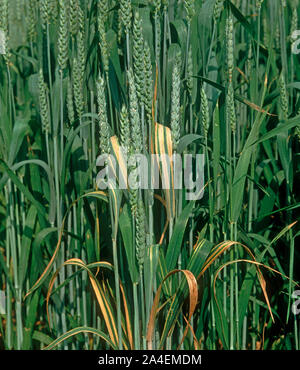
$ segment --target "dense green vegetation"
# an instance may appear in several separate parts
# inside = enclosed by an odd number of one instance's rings
[[[149,349],[299,349],[300,321],[291,306],[295,301],[292,294],[299,279],[299,218],[300,65],[296,47],[299,9],[297,0],[9,0],[0,0],[0,348],[5,349]],[[98,172],[97,157],[104,153],[113,155],[119,169],[117,181],[125,174],[125,153],[118,150],[121,145],[128,154],[142,154],[148,158],[153,154],[202,154],[205,159],[203,197],[189,201],[186,189],[174,189],[174,170],[160,161],[160,177],[169,185],[164,189],[114,188],[101,189],[96,181]],[[138,162],[130,164],[131,175],[138,172]],[[153,167],[145,170],[153,178]]]

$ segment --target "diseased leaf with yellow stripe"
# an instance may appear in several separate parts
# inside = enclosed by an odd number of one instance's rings
[[[219,313],[222,321],[222,317],[220,305],[218,303],[216,293],[216,282],[217,278],[222,270],[227,266],[234,264],[240,263],[242,262],[255,265],[260,275],[261,273],[259,267],[263,267],[277,274],[278,274],[287,279],[289,279],[290,278],[285,275],[284,275],[278,271],[262,263],[258,262],[254,260],[239,259],[237,260],[229,261],[219,267],[215,275],[213,283],[214,292],[214,296]],[[275,321],[274,318],[273,314],[268,298],[266,291],[266,287],[265,280],[262,281],[264,281],[261,285],[264,294],[267,301],[267,305],[273,322]],[[292,281],[294,284],[300,286],[294,281]]]
[[[88,266],[81,260],[77,258],[73,258],[65,262],[62,267],[70,265],[74,265],[79,267],[88,272],[88,275],[95,294],[108,331],[111,340],[114,345],[117,341],[117,333],[116,326],[113,314],[108,303],[104,293],[101,287],[93,274]],[[46,304],[47,310],[48,320],[50,323],[48,307],[49,300],[53,287],[55,281],[59,273],[60,269],[58,269],[53,276],[49,284],[48,291],[46,299]],[[98,264],[93,263],[93,267],[104,267],[112,269],[112,265],[106,262],[99,262]]]
[[[185,276],[189,289],[189,312],[187,322],[189,323],[192,316],[195,310],[197,304],[198,298],[198,288],[197,281],[194,275],[190,271],[186,270],[173,270],[167,274],[161,283],[157,290],[150,313],[150,317],[148,325],[146,340],[147,340],[148,348],[150,351],[152,348],[152,339],[154,330],[155,322],[156,315],[158,311],[158,307],[162,288],[165,281],[171,276],[178,273],[182,272]],[[162,349],[166,336],[170,332],[166,330],[166,323],[160,339],[160,348]],[[173,304],[176,299],[176,294],[175,294],[170,308],[168,312],[167,317],[165,321],[167,324],[168,319],[172,312],[172,308]],[[187,325],[183,334],[182,342],[183,341],[188,331],[188,325]],[[173,320],[173,328],[175,325],[177,320]]]
[[[129,341],[130,347],[130,349],[134,349],[133,338],[131,325],[129,312],[127,300],[126,295],[122,284],[120,281],[120,288],[123,300],[124,309],[125,313],[125,317],[127,332],[127,337]]]
[[[90,333],[98,336],[101,338],[110,345],[112,349],[117,349],[117,347],[109,338],[106,334],[99,330],[94,328],[88,327],[78,327],[67,332],[56,339],[46,347],[45,346],[44,350],[50,350],[54,348],[61,343],[67,339],[73,336],[83,333]]]
[[[107,196],[105,192],[101,191],[94,191],[83,195],[74,201],[72,203],[68,209],[62,221],[62,224],[60,229],[58,241],[54,252],[47,266],[41,276],[27,293],[24,298],[24,299],[34,291],[42,285],[48,276],[53,265],[58,255],[61,244],[62,239],[64,232],[64,227],[70,211],[74,205],[78,203],[81,199],[89,197],[93,197],[102,199],[103,200],[107,201]]]
[[[167,211],[167,216],[169,220],[173,218],[175,213],[175,203],[174,180],[174,167],[172,159],[173,152],[171,130],[167,127],[156,122],[155,127],[155,154],[157,154],[157,159],[158,163],[163,186],[166,199]]]
[[[128,180],[127,165],[123,149],[119,144],[118,138],[116,136],[112,136],[110,139],[111,141],[112,149],[117,161],[119,171],[117,172],[116,176],[121,184],[126,185],[126,189],[128,186]],[[119,177],[121,176],[122,178]]]
[[[250,256],[257,266],[260,264],[256,261],[255,257],[251,251],[248,247],[238,242],[230,241],[226,241],[217,245],[214,249],[210,256],[208,257],[206,262],[201,272],[198,277],[198,280],[202,275],[203,277],[204,272],[209,268],[216,259],[232,246],[234,246],[234,245],[243,247]],[[266,283],[264,278],[258,266],[257,271],[257,273],[260,284],[267,304],[272,318],[274,320],[268,296],[266,289]]]

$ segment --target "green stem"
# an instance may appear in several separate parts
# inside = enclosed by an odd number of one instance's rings
[[[258,37],[257,44],[257,53],[256,66],[257,70],[256,75],[256,95],[258,100],[259,98],[258,92],[259,76],[259,67],[260,49],[260,42],[261,24],[261,9],[259,9],[258,12],[258,24],[257,35],[258,33],[257,39]]]
[[[140,338],[139,319],[139,307],[137,289],[137,283],[134,282],[133,285],[133,289],[134,309],[134,346],[135,350],[140,350]]]
[[[13,346],[13,335],[12,314],[12,298],[11,289],[9,285],[10,284],[6,284],[6,349],[11,350]],[[6,209],[6,216],[7,214],[6,221],[6,254],[7,268],[10,269],[11,251],[11,231],[12,227],[10,213],[10,201],[8,185],[5,188]]]
[[[127,70],[129,70],[130,66],[130,38],[129,31],[127,31],[126,34],[126,48],[127,64]]]
[[[216,29],[216,24],[214,21],[213,27],[213,31],[211,40],[210,45],[208,56],[205,72],[206,77],[208,77],[208,70],[211,57],[212,51],[213,46],[215,37]]]
[[[122,336],[121,315],[121,310],[120,289],[120,283],[118,265],[118,264],[117,241],[117,239],[116,241],[117,235],[116,231],[118,225],[114,223],[113,212],[113,206],[111,196],[110,199],[110,211],[112,223],[112,228],[113,232],[112,236],[113,256],[114,271],[115,285],[116,302],[117,310],[117,324],[118,342],[119,350],[123,350]]]
[[[140,292],[141,306],[141,310],[142,316],[141,314],[142,322],[142,331],[143,345],[143,349],[146,350],[146,331],[147,327],[146,325],[145,306],[144,285],[143,282],[144,278],[143,277],[143,270],[140,266]]]
[[[48,22],[46,28],[47,46],[47,57],[48,69],[49,87],[51,99],[52,99],[52,75],[51,60],[50,45],[50,41],[49,24]]]

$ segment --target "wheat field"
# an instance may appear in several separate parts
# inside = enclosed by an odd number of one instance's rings
[[[0,0],[0,349],[54,349],[75,350],[116,349],[229,350],[300,349],[299,250],[300,112],[300,33],[299,0]]]

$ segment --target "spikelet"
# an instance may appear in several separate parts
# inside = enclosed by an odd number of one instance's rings
[[[137,209],[137,205],[138,191],[135,189],[129,188],[129,200],[131,211],[132,217],[136,218]],[[135,173],[135,170],[129,167],[130,173],[133,174]]]
[[[121,23],[124,27],[125,33],[128,33],[131,28],[132,9],[130,0],[120,0],[120,7],[119,11],[120,21]]]
[[[128,162],[128,174],[129,172],[128,184],[129,200],[131,211],[132,217],[136,218],[137,211],[138,195],[138,189],[137,178],[138,174],[137,170],[137,166],[136,162],[132,156],[133,155],[129,155]],[[129,149],[129,154],[131,151],[131,149]]]
[[[268,45],[269,43],[269,39],[268,20],[265,16],[263,19],[263,23],[264,39],[264,45]]]
[[[138,13],[136,13],[134,18],[133,33],[133,55],[135,78],[135,82],[137,94],[139,100],[145,107],[147,118],[150,119],[152,111],[153,84],[152,71],[151,54],[150,49],[148,43],[144,42],[140,17]]]
[[[144,98],[144,103],[148,120],[151,120],[152,109],[153,91],[153,80],[152,71],[151,54],[149,46],[147,42],[145,42],[144,47],[144,65],[145,77]]]
[[[187,67],[187,78],[186,82],[189,96],[191,97],[192,96],[193,82],[193,65],[192,52],[191,47],[188,52]]]
[[[109,64],[108,49],[106,36],[105,27],[106,20],[107,14],[101,7],[101,2],[98,2],[98,20],[97,18],[98,29],[100,41],[100,47],[103,65],[104,70],[107,74],[109,70]]]
[[[187,19],[189,24],[190,24],[192,19],[195,14],[195,0],[184,0],[184,5],[187,15]]]
[[[36,12],[37,4],[37,0],[28,0],[30,1],[26,2],[26,18],[27,34],[30,41],[31,42],[33,42],[36,38],[36,32],[37,14],[37,10]]]
[[[86,59],[85,47],[84,40],[84,36],[81,30],[79,30],[77,34],[76,41],[77,39],[77,51],[79,63],[80,72],[80,76],[83,84],[83,79],[85,71]]]
[[[226,21],[226,48],[227,60],[228,80],[230,84],[232,82],[232,78],[234,63],[233,44],[233,21],[231,16],[229,16]]]
[[[229,16],[226,21],[226,44],[227,60],[228,82],[228,86],[226,100],[226,109],[227,121],[230,126],[233,133],[235,133],[236,129],[236,116],[234,98],[234,92],[232,83],[232,79],[234,64],[233,41],[233,21],[231,16]]]
[[[70,21],[69,23],[71,36],[74,38],[77,34],[79,30],[79,17],[80,5],[79,0],[70,0],[70,6],[69,4],[70,14]]]
[[[51,13],[49,5],[50,5],[49,1],[47,0],[39,0],[40,10],[40,12],[42,24],[43,29],[45,29],[48,23],[49,25],[50,23],[50,13]]]
[[[98,11],[103,22],[106,24],[108,17],[108,0],[98,0]]]
[[[201,89],[201,120],[205,138],[207,138],[207,136],[209,128],[209,109],[207,96],[203,87]]]
[[[175,62],[178,66],[178,70],[181,71],[183,61],[182,63],[182,55],[180,49],[176,54],[175,58]]]
[[[143,153],[143,145],[142,128],[140,124],[140,119],[138,105],[138,101],[135,82],[132,71],[133,70],[129,69],[128,74],[129,91],[130,113],[131,130],[130,134],[131,140],[129,150],[130,155],[128,163],[129,171],[131,175],[131,180],[129,184],[129,197],[132,215],[135,216],[137,211],[137,204],[138,192],[136,182],[137,174],[137,165],[134,159],[133,154],[139,154]],[[134,184],[131,182],[134,181]]]
[[[39,88],[39,101],[40,111],[42,126],[42,131],[45,132],[49,133],[50,129],[50,125],[49,108],[47,96],[47,89],[46,85],[44,81],[43,73],[42,69],[40,69],[39,74],[38,84]]]
[[[9,37],[8,15],[8,0],[2,0],[0,4],[0,29],[1,33],[0,38],[1,36],[0,43],[1,55],[2,55],[7,65],[9,63],[9,59],[10,57],[8,41]]]
[[[105,89],[104,78],[100,75],[99,78],[96,85],[97,85],[97,95],[98,109],[99,123],[99,127],[100,147],[101,153],[109,154],[110,152],[110,131],[108,122],[106,104]]]
[[[224,0],[216,0],[213,11],[213,16],[214,22],[217,22],[219,19],[221,15],[221,13],[224,7]]]
[[[129,92],[130,109],[131,131],[131,136],[132,142],[133,152],[139,154],[143,153],[143,147],[142,128],[140,124],[140,118],[139,114],[137,94],[135,81],[133,75],[131,68],[128,72]]]
[[[177,63],[174,64],[172,75],[172,83],[171,106],[171,125],[172,139],[174,151],[176,151],[180,137],[180,73],[179,68]]]
[[[279,82],[280,98],[280,106],[283,114],[283,118],[286,119],[288,118],[288,114],[289,108],[288,103],[288,99],[286,85],[283,73],[282,72],[279,78]]]
[[[0,26],[1,30],[7,33],[8,33],[8,0],[0,0]]]
[[[80,120],[81,118],[83,113],[84,105],[82,86],[81,69],[80,62],[76,56],[73,60],[72,78],[73,84],[73,90],[74,98],[75,102],[76,112]]]
[[[279,24],[277,23],[275,31],[275,47],[276,49],[280,49],[280,31]]]
[[[161,4],[161,0],[155,0],[154,3],[155,9],[154,7],[154,12],[155,32],[156,36],[155,45],[155,54],[158,61],[160,57],[161,47],[161,27],[160,16]]]
[[[120,9],[119,7],[117,17],[117,21],[114,22],[117,22],[117,26],[118,27],[114,26],[114,30],[117,34],[117,37],[118,43],[121,43],[122,39],[123,31],[122,14]],[[117,31],[116,29],[117,27]]]
[[[146,243],[146,224],[145,222],[146,218],[145,214],[144,205],[141,198],[139,198],[137,203],[136,218],[136,231],[135,236],[136,252],[136,256],[138,263],[140,269],[144,268],[143,267],[145,257]]]
[[[121,146],[125,149],[126,153],[128,152],[130,145],[131,140],[130,139],[130,131],[129,127],[130,123],[129,120],[128,111],[125,105],[123,105],[121,109],[120,116],[120,138]]]
[[[144,93],[145,79],[144,56],[144,40],[142,30],[141,19],[138,12],[136,12],[134,17],[133,30],[133,54],[134,68],[136,87],[138,97],[140,102],[144,102]]]
[[[290,37],[290,41],[293,43],[295,40],[294,36],[293,38],[293,34],[297,29],[298,31],[298,14],[297,7],[294,6],[293,8],[292,15],[291,26]]]
[[[66,0],[60,0],[59,3],[60,7],[59,24],[58,45],[58,63],[61,71],[62,71],[66,68],[68,60],[68,35],[69,37],[68,28],[67,9],[67,5]]]
[[[236,115],[234,97],[234,92],[233,88],[232,83],[229,83],[226,99],[226,107],[227,121],[230,125],[232,132],[235,133],[236,129]]]
[[[56,0],[49,0],[49,13],[50,21],[51,21],[55,24],[57,22],[58,16],[58,1]]]
[[[79,31],[80,29],[83,33],[85,29],[85,21],[83,9],[82,9],[80,5],[79,8],[78,12],[79,26]]]
[[[68,81],[67,90],[67,112],[70,125],[71,124],[74,122],[75,118],[74,108],[73,97],[73,93],[71,80],[69,77]]]

